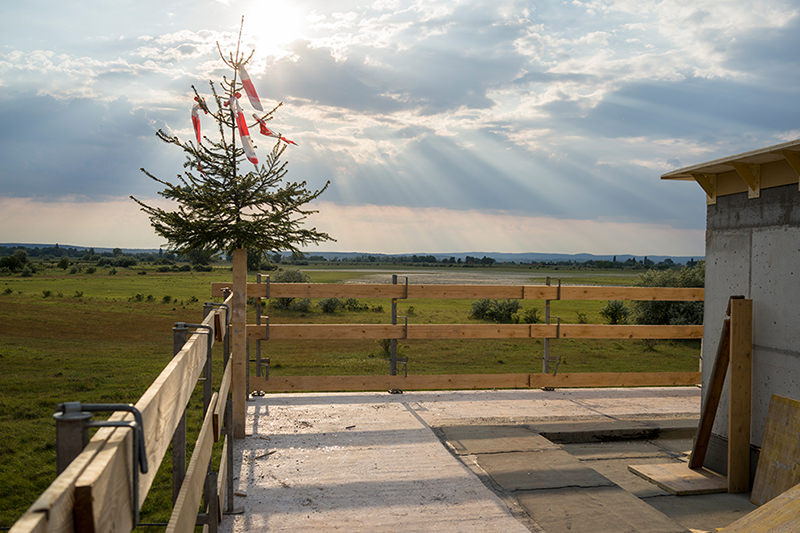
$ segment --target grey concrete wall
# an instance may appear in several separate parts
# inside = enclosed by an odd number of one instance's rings
[[[751,423],[751,446],[760,447],[770,398],[773,393],[800,400],[800,193],[796,184],[762,190],[760,199],[748,199],[745,193],[721,197],[707,209],[705,326],[703,348],[703,384],[707,386],[713,364],[729,296],[739,294],[753,299],[754,315],[753,396]],[[706,465],[724,473],[726,462],[728,422],[727,408],[729,392],[727,380],[714,425]]]

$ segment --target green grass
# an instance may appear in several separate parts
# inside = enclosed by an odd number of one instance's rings
[[[230,267],[216,267],[213,272],[156,272],[154,268],[138,266],[132,269],[118,268],[115,276],[102,267],[92,274],[69,274],[59,269],[46,269],[31,277],[5,276],[0,277],[0,490],[0,527],[9,527],[55,478],[55,426],[52,417],[58,403],[65,401],[135,403],[171,358],[173,322],[200,322],[203,302],[209,300],[211,281],[230,281]],[[399,354],[409,358],[408,369],[411,374],[539,372],[541,368],[542,340],[399,341]],[[563,358],[558,372],[613,371],[696,370],[699,341],[660,341],[651,349],[641,341],[597,341],[551,340],[551,354]],[[389,365],[379,341],[273,341],[264,345],[263,354],[272,359],[271,375],[310,375],[387,374]],[[408,316],[409,323],[469,323],[470,300],[400,300],[398,314]],[[315,304],[311,313],[266,310],[273,322],[360,323],[389,323],[391,300],[364,299],[370,307],[382,306],[382,311],[322,313]],[[171,508],[171,457],[168,451],[143,508],[143,522],[167,522]],[[563,302],[552,302],[551,315],[567,323],[577,323],[577,312],[585,313],[589,322],[601,322],[599,312],[606,302]],[[563,282],[587,284],[630,284],[637,276],[628,272],[568,271]],[[340,271],[315,265],[308,270],[313,282],[344,282],[370,275],[360,271]],[[558,273],[520,268],[464,269],[472,273],[482,269],[490,276],[525,273],[526,283],[543,282],[543,274],[556,278]],[[197,387],[187,414],[188,442],[193,442],[200,426],[202,397]],[[536,307],[544,317],[544,301],[523,301],[523,308]],[[220,378],[221,357],[216,356],[215,381]],[[249,306],[248,322],[255,322],[255,307]],[[387,273],[399,270],[385,267]]]

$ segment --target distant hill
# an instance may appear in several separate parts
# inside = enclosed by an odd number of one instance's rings
[[[464,260],[469,256],[480,258],[485,256],[493,259],[498,262],[514,262],[519,263],[542,262],[571,262],[582,263],[588,261],[611,261],[616,257],[617,262],[624,262],[630,259],[642,260],[645,255],[619,254],[598,255],[586,253],[569,254],[559,253],[526,252],[520,253],[490,252],[453,252],[449,253],[439,252],[432,253],[426,252],[395,254],[388,254],[364,252],[306,252],[307,256],[321,257],[327,260],[341,260],[345,261],[372,256],[379,260],[393,258],[419,256],[433,256],[438,260],[453,258]],[[0,247],[49,248],[57,246],[64,249],[70,248],[80,250],[94,249],[96,253],[112,252],[113,248],[98,247],[64,244],[0,243]],[[647,258],[656,263],[661,262],[668,258],[679,264],[684,264],[692,260],[704,259],[703,256],[682,256],[648,255]],[[146,253],[158,253],[158,248],[141,249],[131,248],[121,248],[122,252],[127,254]],[[286,257],[291,257],[291,252],[282,254]]]

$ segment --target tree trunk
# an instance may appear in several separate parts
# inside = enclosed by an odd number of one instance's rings
[[[247,275],[247,250],[242,247],[233,251],[233,290],[232,313],[232,380],[231,384],[233,421],[233,436],[238,439],[245,438],[246,403],[248,392],[246,388],[247,359],[246,348],[246,309],[247,297],[246,293]]]

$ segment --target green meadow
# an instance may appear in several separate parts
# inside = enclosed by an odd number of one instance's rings
[[[118,268],[113,276],[108,268],[72,274],[49,266],[30,277],[0,276],[0,436],[0,527],[9,527],[55,478],[55,425],[52,417],[58,403],[66,401],[117,403],[135,403],[172,357],[172,327],[175,322],[200,322],[203,302],[210,300],[210,282],[231,280],[230,266],[216,266],[212,272],[158,272],[155,267],[139,266],[134,269]],[[399,341],[399,356],[408,358],[409,374],[499,373],[541,371],[542,341],[490,340],[456,341]],[[697,371],[700,341],[601,341],[551,340],[551,355],[560,358],[559,372],[613,371]],[[270,375],[387,374],[389,367],[383,344],[369,341],[274,341],[262,344],[263,355],[271,359]],[[639,277],[634,271],[571,270],[567,272],[496,266],[489,268],[406,268],[400,273],[416,284],[441,274],[457,278],[463,271],[465,284],[482,277],[498,284],[543,283],[546,277],[572,284],[632,285]],[[322,313],[318,301],[311,301],[306,311],[265,310],[273,322],[346,323],[390,323],[391,300],[359,299],[362,310]],[[399,300],[398,314],[408,318],[409,323],[470,323],[471,300]],[[169,451],[143,508],[142,521],[148,523],[166,522],[170,512],[170,456]],[[313,282],[376,281],[398,270],[393,267],[349,268],[313,265],[306,268]],[[600,311],[607,302],[561,302],[552,302],[551,316],[565,323],[603,323]],[[187,413],[190,443],[200,427],[202,395],[198,386]],[[543,319],[544,301],[524,301],[521,312],[534,307]],[[221,354],[216,354],[215,381],[220,378]],[[255,323],[255,307],[250,305],[248,322]]]

